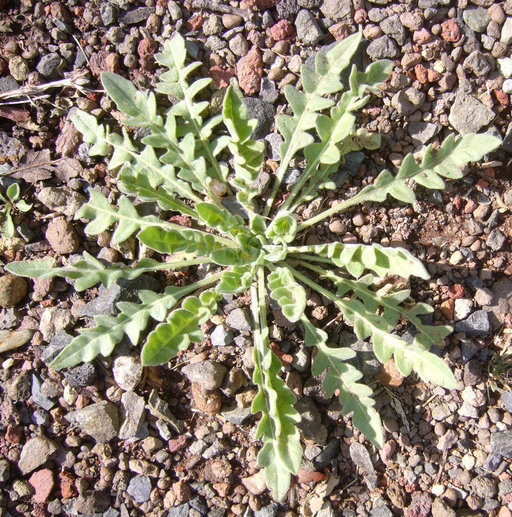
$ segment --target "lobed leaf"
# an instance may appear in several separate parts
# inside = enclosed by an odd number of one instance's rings
[[[294,280],[293,276],[287,268],[283,267],[277,267],[268,277],[268,285],[271,291],[270,297],[278,302],[284,315],[289,321],[294,322],[298,321],[304,313],[306,305],[306,292],[304,288]]]

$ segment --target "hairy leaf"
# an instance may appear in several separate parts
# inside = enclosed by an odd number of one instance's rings
[[[284,315],[289,321],[294,322],[298,321],[303,315],[306,305],[306,292],[304,288],[295,281],[291,273],[284,267],[277,267],[268,277],[268,285],[271,291],[270,296],[279,303]]]

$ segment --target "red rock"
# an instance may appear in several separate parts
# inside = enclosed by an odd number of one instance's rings
[[[190,18],[186,21],[185,26],[186,30],[190,31],[194,31],[199,30],[203,23],[203,18],[201,14],[197,12],[197,14]]]
[[[455,302],[454,298],[449,298],[441,303],[440,307],[443,315],[447,320],[453,320],[454,314],[454,310]]]
[[[28,481],[35,491],[35,493],[33,496],[33,500],[37,503],[42,503],[46,502],[54,486],[53,472],[48,469],[42,469],[32,474]]]
[[[445,41],[450,42],[457,42],[461,37],[460,33],[460,29],[457,23],[454,19],[449,19],[444,21],[441,25],[442,30],[441,32],[441,36]]]
[[[257,94],[260,89],[260,85],[263,74],[263,62],[259,50],[254,46],[249,53],[243,58],[239,62],[237,69],[237,75],[240,87],[246,95],[250,95]]]
[[[195,403],[199,410],[212,414],[216,414],[220,412],[222,405],[222,396],[220,390],[207,391],[203,390],[200,384],[196,383],[192,383],[191,389],[192,393]]]
[[[63,498],[71,498],[77,495],[77,490],[75,486],[75,478],[70,472],[66,471],[59,472],[60,484],[60,488],[61,494]]]
[[[414,31],[413,35],[413,39],[414,43],[421,45],[432,42],[434,39],[433,35],[425,28],[422,28],[422,29],[418,31]]]
[[[59,254],[67,254],[75,252],[79,247],[80,241],[71,223],[67,221],[62,217],[57,217],[59,218],[52,219],[49,224],[45,235],[48,242],[54,251]]]
[[[65,3],[58,1],[60,2],[55,2],[51,4],[50,9],[50,13],[52,17],[58,19],[63,22],[68,24],[72,24],[72,19],[70,15],[65,6]]]
[[[428,69],[427,72],[427,76],[428,82],[436,82],[440,80],[441,78],[441,74],[435,70],[433,69]]]
[[[467,214],[469,214],[473,212],[477,207],[478,206],[476,202],[472,200],[468,200],[464,209],[464,213]]]
[[[350,34],[349,30],[349,26],[345,23],[343,22],[339,22],[328,28],[330,29],[328,29],[331,34],[335,39],[336,41],[340,41],[346,38]]]
[[[168,445],[169,451],[173,453],[183,449],[186,446],[187,442],[187,436],[185,435],[179,435],[178,437],[172,438],[168,441]]]
[[[508,106],[510,101],[509,96],[509,95],[502,90],[498,89],[493,91],[497,100],[500,104],[504,106]]]
[[[315,471],[310,472],[303,469],[299,469],[298,474],[298,479],[300,483],[314,483],[319,482],[325,480],[327,476],[324,473]]]
[[[462,298],[464,295],[464,286],[461,284],[455,284],[453,285],[448,287],[447,291],[451,298],[456,299]]]
[[[417,79],[420,83],[424,84],[428,82],[428,69],[422,64],[416,64],[414,68],[415,74]]]
[[[388,440],[384,445],[382,449],[379,452],[382,461],[385,463],[390,460],[395,452],[396,448],[396,442],[393,440]]]
[[[293,26],[287,19],[283,19],[274,25],[270,28],[272,38],[276,41],[285,40],[289,39],[293,36],[295,31]]]
[[[154,55],[158,49],[158,43],[151,38],[144,38],[139,42],[137,50],[140,60],[141,71],[149,72],[152,71],[155,65],[154,59]]]
[[[235,76],[235,72],[233,68],[229,68],[225,70],[217,65],[213,65],[209,70],[208,74],[212,79],[218,87],[226,87],[229,85],[231,78]]]
[[[453,199],[453,203],[456,209],[460,211],[462,200],[461,196],[458,195]]]
[[[481,188],[487,188],[489,186],[489,182],[482,178],[480,178],[477,183],[476,185]]]
[[[186,482],[182,480],[176,482],[172,484],[172,489],[178,503],[182,503],[189,500],[191,496],[191,492],[190,488]]]
[[[113,52],[110,52],[105,58],[105,69],[110,72],[117,73],[119,72],[120,68],[120,59],[119,55]]]

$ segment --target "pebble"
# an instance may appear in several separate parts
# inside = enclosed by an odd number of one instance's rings
[[[114,379],[120,388],[126,391],[131,391],[135,389],[141,381],[143,373],[143,368],[139,356],[131,356],[120,356],[115,359],[113,365],[113,375]]]
[[[230,311],[225,320],[226,325],[233,329],[241,331],[250,332],[252,329],[252,324],[247,311],[241,308],[237,308],[231,311]]]
[[[146,413],[145,406],[145,399],[132,391],[126,391],[121,397],[120,419],[122,423],[119,432],[119,440],[127,440],[135,438],[140,431],[144,421]]]
[[[410,87],[397,93],[392,97],[391,104],[397,111],[400,116],[406,116],[411,114],[423,105],[425,98],[425,94],[417,89]]]
[[[40,60],[36,68],[37,71],[43,76],[49,78],[55,77],[59,75],[59,68],[62,62],[61,57],[56,53],[52,52],[43,56]]]
[[[93,437],[97,443],[106,443],[118,435],[119,423],[118,408],[113,404],[106,401],[102,401],[68,413],[64,418],[69,422],[75,425],[84,433]]]
[[[41,504],[47,502],[47,501],[54,486],[53,472],[48,469],[42,469],[32,474],[28,481],[33,488],[35,492],[32,498],[35,503]]]
[[[275,113],[273,105],[259,98],[249,98],[244,98],[244,103],[248,113],[249,117],[257,121],[257,124],[250,137],[257,140],[264,138],[269,133],[274,120]]]
[[[494,111],[486,106],[474,97],[461,90],[457,94],[455,101],[451,107],[448,119],[451,125],[460,133],[464,135],[470,133],[476,133],[483,127],[489,124],[495,117]]]
[[[487,238],[486,245],[491,249],[495,251],[501,250],[504,245],[506,241],[506,237],[500,230],[495,228],[490,233]]]
[[[260,470],[260,471],[253,475],[242,479],[242,483],[249,492],[255,495],[259,495],[263,493],[266,489],[265,475],[264,470]]]
[[[481,382],[482,374],[482,365],[477,359],[473,359],[469,361],[464,365],[463,381],[466,386],[474,386]]]
[[[26,442],[21,451],[20,457],[18,461],[18,467],[24,476],[25,475],[33,471],[47,462],[58,449],[57,445],[53,441],[42,435],[30,439]]]
[[[67,221],[64,218],[58,217],[51,220],[46,231],[45,236],[48,242],[54,251],[59,254],[62,255],[73,253],[78,250],[80,243],[78,236],[75,231],[72,223]]]
[[[384,35],[371,42],[367,49],[367,54],[374,60],[382,59],[387,58],[395,58],[398,54],[398,47],[395,41],[388,36]]]
[[[375,491],[377,484],[377,476],[368,451],[362,444],[355,442],[350,445],[350,456],[354,462],[363,474],[366,483],[370,491]]]
[[[216,414],[220,412],[222,405],[222,395],[219,389],[209,390],[205,390],[200,383],[192,382],[191,389],[194,401],[199,410],[212,414]]]
[[[484,310],[480,310],[473,313],[465,320],[458,322],[455,327],[456,332],[463,332],[470,336],[485,336],[489,335],[491,329],[490,325],[489,316],[488,312]]]
[[[352,13],[353,6],[351,0],[324,0],[320,8],[320,9],[324,16],[334,21],[336,21],[344,18]]]
[[[471,7],[462,10],[462,14],[464,21],[470,28],[476,32],[481,33],[485,32],[489,23],[491,18],[487,10],[481,7]]]
[[[152,488],[150,479],[148,476],[140,475],[136,475],[131,479],[127,488],[127,493],[138,503],[142,503],[148,501],[150,498]]]
[[[470,315],[473,308],[473,301],[469,299],[459,298],[455,300],[454,313],[454,320],[462,320],[466,318]]]
[[[195,363],[189,364],[183,367],[182,371],[192,383],[197,383],[205,390],[215,390],[221,386],[227,369],[223,365],[213,361],[203,361]]]
[[[81,206],[87,202],[86,198],[82,195],[66,186],[59,187],[45,187],[41,189],[37,195],[39,201],[53,212],[64,214],[67,217],[74,217],[75,213],[79,210]]]
[[[25,296],[27,291],[27,282],[21,277],[11,274],[7,274],[0,277],[0,307],[6,308],[14,306],[21,302]]]
[[[261,81],[263,74],[263,63],[260,52],[256,47],[253,47],[246,56],[239,61],[237,68],[237,76],[240,87],[246,95],[253,95],[259,92]]]
[[[315,45],[320,42],[324,35],[317,22],[309,10],[301,9],[297,15],[295,22],[297,33],[297,38],[306,45]]]

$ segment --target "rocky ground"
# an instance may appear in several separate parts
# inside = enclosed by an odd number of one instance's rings
[[[456,326],[442,353],[455,369],[459,386],[451,392],[381,370],[342,326],[330,328],[340,341],[361,350],[366,377],[374,386],[386,433],[386,446],[378,452],[342,417],[338,402],[323,398],[319,380],[309,374],[309,356],[297,329],[272,325],[272,338],[279,346],[289,384],[297,394],[304,448],[303,465],[286,501],[272,502],[256,463],[258,443],[252,439],[256,421],[249,408],[254,392],[249,381],[252,369],[250,324],[245,297],[226,300],[221,312],[207,325],[208,340],[180,356],[171,368],[142,369],[128,347],[121,347],[113,358],[58,373],[46,367],[58,351],[96,314],[113,314],[118,300],[132,300],[140,286],[158,291],[163,280],[150,278],[77,292],[64,280],[27,282],[7,275],[0,277],[1,386],[0,397],[0,515],[207,516],[392,516],[512,515],[512,396],[509,390],[512,296],[512,215],[510,94],[512,90],[512,2],[427,0],[400,2],[384,0],[251,0],[226,2],[151,0],[0,1],[0,190],[17,180],[32,211],[15,216],[19,236],[0,240],[2,262],[52,255],[66,261],[85,250],[104,259],[129,263],[136,256],[133,247],[112,245],[108,231],[91,240],[72,216],[86,200],[86,188],[91,185],[108,195],[116,186],[102,161],[92,161],[67,115],[75,105],[115,123],[119,116],[97,82],[101,70],[112,70],[132,79],[141,88],[150,87],[159,72],[152,57],[176,30],[183,34],[217,86],[223,87],[235,75],[248,96],[247,107],[259,121],[256,137],[268,140],[268,170],[274,170],[279,136],[273,132],[274,115],[284,109],[283,86],[298,83],[300,67],[314,52],[360,29],[368,43],[359,60],[394,59],[394,71],[383,90],[362,112],[360,124],[383,135],[383,149],[368,156],[353,152],[339,174],[339,189],[321,202],[330,203],[369,182],[383,166],[398,165],[406,153],[443,139],[447,134],[486,131],[503,138],[503,147],[482,163],[467,168],[465,177],[441,193],[422,191],[412,208],[395,203],[363,207],[332,220],[310,239],[392,243],[406,246],[427,263],[433,280],[412,285],[416,298],[435,305],[434,320]],[[318,297],[308,302],[312,317],[325,325],[333,315]],[[186,280],[185,272],[162,279],[168,284]],[[287,182],[292,183],[300,171],[291,171]]]

